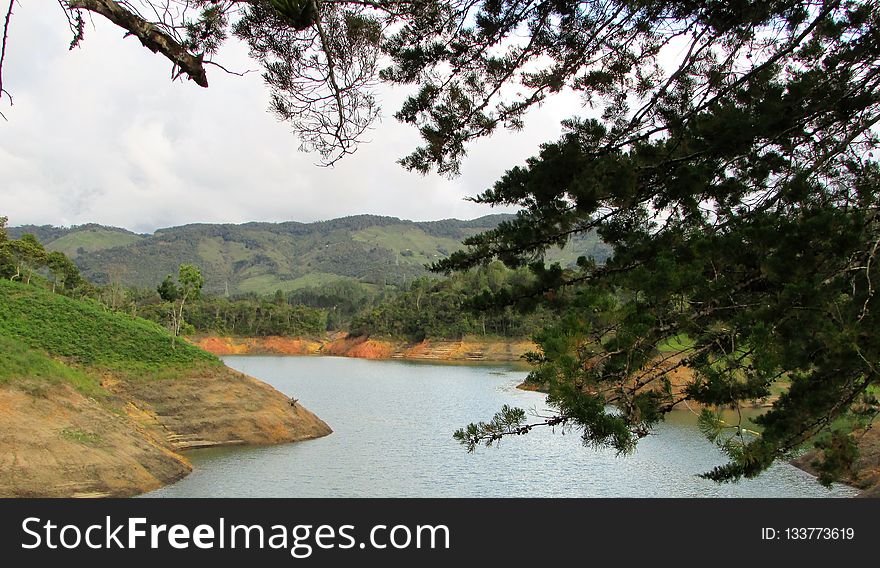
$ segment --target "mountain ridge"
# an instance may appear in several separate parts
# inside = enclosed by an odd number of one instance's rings
[[[60,250],[72,257],[86,278],[97,284],[115,283],[145,289],[153,288],[168,274],[174,274],[181,263],[198,264],[205,277],[205,291],[210,294],[271,294],[277,290],[288,291],[347,280],[379,286],[404,286],[416,278],[430,274],[425,266],[461,248],[464,238],[493,228],[503,221],[515,217],[510,214],[492,214],[469,220],[447,219],[432,221],[413,221],[387,216],[364,214],[308,223],[298,222],[195,223],[157,229],[153,234],[139,234],[120,228],[89,224],[64,228],[31,225],[9,228],[9,235],[14,238],[31,231],[50,250]],[[583,254],[603,260],[608,253],[594,234],[574,240],[566,249],[551,251],[547,260],[570,264]]]

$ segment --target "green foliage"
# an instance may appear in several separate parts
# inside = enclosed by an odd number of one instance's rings
[[[30,348],[20,341],[0,334],[0,384],[13,382],[19,384],[26,382],[37,381],[53,383],[60,382],[66,382],[85,395],[96,398],[106,395],[97,378],[83,370],[65,364],[51,358],[44,352]]]
[[[8,218],[4,216],[0,216],[0,278],[7,278],[11,276],[10,272],[13,264],[12,253],[9,243],[9,240],[6,225],[8,221]]]
[[[813,461],[813,465],[819,469],[819,480],[823,485],[830,486],[832,482],[852,475],[854,465],[859,456],[858,447],[852,433],[847,431],[832,430],[829,434],[816,442],[816,448],[820,450],[822,459]]]
[[[22,235],[20,239],[16,240],[7,241],[6,247],[9,252],[15,272],[11,279],[21,279],[28,283],[35,272],[36,271],[46,265],[48,256],[43,246],[32,234],[27,233]]]
[[[353,318],[350,329],[354,335],[382,335],[418,341],[428,338],[459,339],[466,335],[517,337],[528,337],[550,320],[547,310],[539,309],[529,313],[520,313],[508,307],[495,311],[485,312],[480,309],[480,300],[484,294],[500,294],[531,279],[527,271],[511,271],[499,263],[458,275],[444,280],[418,279],[412,282],[408,290]]]
[[[337,281],[318,287],[309,287],[296,290],[287,294],[287,302],[292,305],[299,305],[324,311],[326,315],[328,330],[348,329],[354,316],[363,312],[368,312],[384,300],[388,299],[389,293],[388,289],[352,281]]]
[[[539,335],[533,379],[548,386],[560,421],[582,430],[585,443],[609,445],[626,452],[682,398],[713,408],[738,408],[780,392],[770,409],[755,420],[761,435],[721,426],[710,414],[700,424],[731,458],[705,476],[720,482],[755,476],[815,439],[824,456],[823,483],[844,473],[856,456],[851,415],[876,416],[880,406],[864,397],[880,383],[877,294],[880,227],[880,169],[870,153],[880,145],[874,125],[880,120],[880,45],[873,39],[880,20],[877,2],[824,3],[810,8],[796,2],[697,3],[693,2],[607,2],[623,27],[603,33],[603,16],[585,3],[554,3],[510,21],[511,2],[483,3],[486,16],[475,19],[474,28],[490,35],[526,23],[539,31],[541,16],[554,15],[567,24],[544,35],[531,32],[540,49],[552,49],[565,28],[567,43],[550,58],[557,67],[534,80],[578,85],[587,95],[605,100],[599,119],[566,121],[566,133],[521,166],[510,169],[476,202],[521,207],[517,216],[465,241],[468,248],[434,264],[438,272],[462,271],[499,259],[511,268],[529,266],[536,278],[514,295],[494,294],[499,304],[528,296],[566,313]],[[406,159],[413,169],[454,169],[464,141],[491,126],[480,126],[482,106],[471,111],[457,95],[437,93],[429,80],[405,116],[420,125],[430,143]],[[584,258],[574,266],[546,265],[546,251],[593,230],[614,250],[604,265]],[[661,49],[679,33],[688,37],[688,55],[671,72],[656,66]],[[414,34],[397,47],[413,61],[397,62],[423,70],[427,64],[413,62],[425,44]],[[670,370],[686,363],[694,376],[681,395],[671,389]],[[591,55],[596,65],[580,67],[565,56],[571,48]],[[457,62],[458,53],[441,52],[423,56],[431,61]],[[496,52],[483,54],[489,76]],[[473,89],[492,88],[491,80]]]
[[[183,311],[183,320],[192,327],[191,332],[227,335],[252,336],[298,336],[321,337],[327,330],[327,316],[325,311],[299,305],[276,302],[267,298],[239,298],[232,300],[224,298],[208,297],[186,304]],[[142,303],[134,307],[139,316],[160,323],[167,319],[167,308],[161,304],[152,303],[147,299]]]
[[[185,298],[193,299],[197,299],[201,292],[204,282],[204,280],[199,269],[195,266],[191,264],[182,264],[179,268],[178,278],[180,291],[180,295]]]
[[[496,414],[490,422],[481,422],[469,425],[465,428],[457,430],[452,437],[466,446],[469,452],[473,452],[478,444],[482,443],[488,448],[499,441],[506,435],[518,435],[528,433],[530,427],[526,423],[526,412],[522,409],[504,405],[500,411]]]
[[[89,287],[88,283],[82,278],[77,267],[64,253],[57,251],[48,252],[36,237],[30,233],[22,232],[18,240],[10,240],[6,227],[6,217],[0,217],[0,278],[22,281],[26,283],[36,283],[50,285],[53,291],[71,295],[83,291]]]
[[[54,357],[63,357],[81,365],[106,368],[124,372],[143,372],[171,366],[179,368],[202,364],[217,364],[216,358],[178,339],[172,349],[168,332],[155,323],[120,313],[111,312],[95,301],[79,301],[14,282],[0,282],[0,336],[13,338],[33,349],[44,351]]]
[[[156,289],[161,299],[170,304],[170,329],[175,337],[180,335],[182,330],[190,330],[191,326],[184,319],[184,309],[189,301],[196,301],[200,296],[204,281],[203,277],[199,268],[191,264],[181,264],[178,269],[177,284],[169,274]],[[176,346],[173,341],[172,347]]]
[[[62,289],[75,289],[81,286],[85,283],[82,278],[77,267],[67,256],[58,251],[54,251],[48,254],[46,265],[53,275],[53,285]]]
[[[73,258],[85,279],[101,286],[111,284],[115,287],[154,288],[167,274],[177,274],[180,264],[195,264],[205,277],[204,292],[211,295],[271,294],[280,289],[286,292],[313,287],[323,287],[342,281],[400,288],[417,278],[428,275],[425,264],[437,261],[461,247],[461,241],[479,231],[496,226],[507,215],[489,216],[469,221],[448,220],[416,223],[392,218],[365,215],[316,223],[251,223],[243,225],[194,225],[164,229],[151,236],[136,235],[125,230],[90,224],[65,229],[46,226],[15,227],[10,230],[12,237],[30,231],[46,244],[46,250],[62,252]],[[547,257],[567,267],[584,253],[604,261],[608,249],[598,242],[595,235],[588,235],[563,249],[550,251]],[[118,309],[122,300],[107,298],[107,303]]]
[[[174,281],[172,275],[167,275],[160,285],[157,287],[157,291],[161,299],[167,302],[175,302],[180,296],[180,290]]]
[[[427,338],[458,339],[466,335],[527,337],[549,321],[551,317],[543,307],[526,314],[508,308],[494,313],[483,313],[479,307],[480,293],[499,292],[531,279],[529,271],[509,271],[499,263],[444,280],[418,279],[410,283],[406,291],[396,293],[389,289],[351,281],[336,281],[321,287],[302,288],[288,293],[278,289],[272,296],[247,295],[231,298],[208,296],[186,303],[182,310],[183,320],[192,326],[192,332],[246,336],[298,336],[319,337],[329,330],[347,330],[357,335],[391,336],[416,341]],[[161,324],[167,320],[169,308],[158,299],[169,302],[179,298],[179,289],[169,276],[158,288],[159,298],[148,292],[129,291],[130,303],[121,309]]]
[[[47,251],[59,251],[71,258],[83,253],[93,252],[131,244],[145,237],[120,228],[103,226],[94,223],[68,227],[62,227],[27,225],[8,228],[10,238],[19,238],[26,233],[33,234],[45,247]]]
[[[175,283],[171,275],[167,275],[157,288],[157,291],[162,299],[169,302],[173,302],[177,300],[198,299],[204,283],[204,280],[199,269],[195,265],[189,264],[180,264],[178,271],[177,283]]]

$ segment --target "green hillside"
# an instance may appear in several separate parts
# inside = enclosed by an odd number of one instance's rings
[[[97,397],[105,394],[97,378],[79,369],[74,368],[52,358],[45,352],[28,347],[25,343],[7,336],[0,335],[0,385],[14,381],[35,379],[52,383],[61,382],[66,382],[87,396]]]
[[[49,227],[29,227],[52,249],[71,251],[84,276],[95,283],[104,284],[115,281],[134,287],[153,288],[168,274],[175,273],[181,263],[199,265],[205,278],[205,291],[210,294],[239,293],[271,294],[280,289],[286,292],[341,281],[356,281],[379,285],[400,285],[427,274],[425,264],[441,259],[460,248],[463,239],[496,226],[510,215],[492,215],[469,221],[452,220],[416,222],[387,217],[363,215],[314,223],[195,224],[159,230],[147,237],[89,224],[64,233]],[[569,264],[585,253],[603,261],[608,252],[594,237],[575,241],[565,249],[552,251],[547,260]],[[9,232],[13,236],[23,231],[20,227]]]
[[[126,246],[141,240],[145,237],[117,227],[109,227],[96,224],[88,224],[66,228],[47,226],[40,226],[28,225],[10,228],[8,232],[11,238],[18,238],[25,233],[33,234],[45,247],[49,251],[59,251],[71,258],[83,254],[115,247]]]
[[[201,363],[219,363],[216,358],[178,339],[172,340],[167,331],[158,325],[143,319],[109,311],[97,302],[76,300],[17,282],[0,281],[0,335],[2,352],[0,380],[13,378],[16,371],[50,375],[59,370],[58,376],[67,377],[72,381],[83,379],[56,366],[60,363],[45,360],[48,355],[75,366],[104,368],[120,372],[139,374],[160,372],[169,368],[186,367]]]
[[[47,250],[62,252],[70,258],[74,258],[79,255],[115,247],[124,246],[140,241],[145,237],[103,228],[96,228],[73,232],[51,242],[46,246]]]

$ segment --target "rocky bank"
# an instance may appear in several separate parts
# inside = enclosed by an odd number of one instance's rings
[[[304,440],[331,434],[330,427],[298,403],[293,406],[286,396],[262,382],[223,366],[216,366],[192,371],[180,378],[152,380],[119,380],[108,373],[101,382],[108,395],[100,400],[87,397],[65,384],[25,381],[0,386],[0,497],[84,497],[130,496],[153,490],[184,477],[193,469],[185,456],[185,451],[192,448],[240,444],[272,444]]]

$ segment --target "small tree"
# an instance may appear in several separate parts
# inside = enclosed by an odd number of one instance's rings
[[[181,264],[179,268],[177,282],[175,283],[172,276],[168,275],[158,287],[157,291],[162,299],[171,303],[171,329],[174,336],[179,336],[183,321],[183,311],[187,300],[197,299],[200,295],[204,280],[199,268],[191,264]]]
[[[76,265],[63,253],[58,251],[48,253],[46,265],[52,273],[54,279],[52,285],[53,292],[55,291],[58,285],[63,290],[69,287],[73,288],[81,284],[83,281]]]
[[[6,225],[8,218],[4,216],[0,216],[0,276],[6,277],[12,274],[13,264],[12,256],[6,229]]]
[[[31,234],[23,234],[19,240],[8,241],[8,246],[13,259],[15,272],[9,280],[22,279],[22,277],[27,285],[34,270],[46,265],[47,259],[47,254],[42,244]]]

